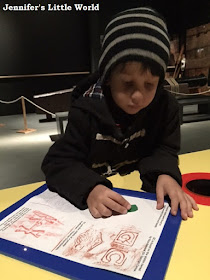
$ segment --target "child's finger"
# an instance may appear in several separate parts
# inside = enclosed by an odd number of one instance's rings
[[[114,200],[116,202],[127,209],[128,211],[131,207],[131,204],[124,198],[119,194],[113,191],[110,197],[110,199]]]
[[[157,202],[157,207],[155,207],[159,210],[163,208],[164,206],[164,192],[163,188],[157,188],[156,194]]]
[[[178,197],[171,197],[169,196],[171,200],[171,214],[175,216],[177,214],[179,202],[178,199]],[[180,205],[181,207],[181,204]]]
[[[199,209],[199,208],[196,202],[195,201],[190,195],[186,194],[186,195],[190,201],[194,210],[198,211]]]
[[[94,218],[101,218],[101,215],[98,210],[94,207],[95,208],[89,208],[89,210],[91,214]]]
[[[188,204],[187,199],[186,199],[183,197],[180,202],[181,215],[184,220],[187,220],[188,216],[188,211],[189,207]]]
[[[117,202],[111,199],[110,198],[107,202],[106,206],[113,211],[121,214],[126,214],[128,209],[124,206],[123,206]]]
[[[191,201],[188,199],[186,199],[187,205],[187,213],[188,217],[193,218],[193,213]]]
[[[110,217],[112,215],[112,211],[108,205],[101,204],[99,205],[98,206],[98,212],[100,213],[101,217]]]

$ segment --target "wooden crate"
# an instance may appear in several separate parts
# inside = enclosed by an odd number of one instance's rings
[[[186,30],[188,31],[186,33],[187,37],[188,37],[196,35],[196,36],[201,33],[208,33],[206,32],[210,31],[210,23],[202,25]]]
[[[210,31],[207,31],[209,32],[198,34],[199,35],[187,36],[186,45],[186,51],[188,51],[196,49],[196,50],[210,45]]]
[[[210,23],[203,25],[189,29],[187,30],[186,35],[187,35],[186,40],[186,66],[185,75],[190,77],[195,76],[200,76],[198,75],[203,74],[207,77],[209,76],[210,60]]]

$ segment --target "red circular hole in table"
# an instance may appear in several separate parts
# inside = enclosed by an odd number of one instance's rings
[[[206,205],[210,206],[210,196],[208,195],[201,194],[202,190],[199,190],[200,193],[197,193],[191,190],[186,186],[191,184],[189,183],[193,181],[197,181],[201,180],[201,182],[205,180],[205,185],[209,183],[209,189],[210,187],[210,173],[188,173],[182,175],[182,187],[183,191],[193,197],[197,204]],[[205,192],[203,193],[206,193],[206,185],[205,188]]]

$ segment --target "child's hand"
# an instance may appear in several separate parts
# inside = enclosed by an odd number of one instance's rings
[[[103,217],[107,217],[111,216],[114,212],[121,214],[126,214],[128,209],[129,210],[131,206],[128,201],[127,201],[119,194],[110,189],[103,185],[98,185],[94,187],[94,188],[90,193],[87,199],[87,203],[89,210],[93,217],[98,218]]]
[[[193,198],[184,192],[176,181],[176,180],[171,177],[171,176],[163,174],[158,177],[156,188],[157,204],[157,209],[159,209],[163,208],[164,204],[164,196],[167,195],[170,197],[171,201],[171,212],[172,216],[177,214],[178,206],[180,205],[182,219],[187,220],[188,217],[192,218],[193,214],[192,209],[196,210],[200,210],[199,209],[196,203]]]

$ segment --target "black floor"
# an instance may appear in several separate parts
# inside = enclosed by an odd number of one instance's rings
[[[49,135],[57,134],[57,128],[55,122],[40,123],[39,120],[45,118],[45,115],[27,114],[27,120],[28,128],[36,129],[36,131],[29,134],[16,133],[16,132],[24,127],[22,115],[4,116],[0,117],[0,124],[5,124],[5,126],[0,126],[0,189],[12,187],[36,182],[43,181],[44,177],[40,169],[41,162],[48,149],[53,143],[50,139]],[[202,121],[200,122],[186,123],[181,126],[181,149],[180,154],[193,152],[206,149],[210,149],[210,121]]]

